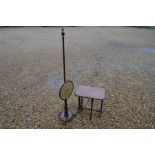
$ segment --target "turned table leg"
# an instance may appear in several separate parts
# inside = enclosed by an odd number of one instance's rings
[[[100,114],[102,115],[103,102],[103,100],[101,100],[101,101]]]
[[[79,95],[78,100],[78,110],[80,110],[80,106],[81,102],[80,104],[81,100],[80,102],[81,98]]]
[[[92,115],[93,105],[94,99],[91,99],[91,109],[90,120],[92,119]]]
[[[79,95],[78,100],[78,110],[80,110],[84,107],[82,106],[83,104],[83,97],[80,97]]]

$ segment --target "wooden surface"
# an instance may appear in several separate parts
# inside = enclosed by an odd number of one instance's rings
[[[105,89],[104,88],[96,87],[87,86],[79,85],[76,90],[75,93],[76,96],[78,96],[90,98],[101,100],[103,100],[105,97]]]

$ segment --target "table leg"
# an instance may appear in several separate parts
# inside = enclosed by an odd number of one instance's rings
[[[101,104],[100,113],[102,116],[102,110],[103,104],[103,100],[101,100]]]
[[[94,99],[91,99],[91,109],[90,120],[92,119],[92,115],[93,105]]]
[[[81,97],[79,95],[78,100],[78,110],[80,110],[81,105],[80,101],[81,103]]]
[[[79,96],[78,99],[78,110],[80,110],[84,107],[82,105],[83,103],[83,97]]]
[[[83,97],[81,97],[81,103],[80,101],[81,105],[80,103],[80,108],[83,109]]]

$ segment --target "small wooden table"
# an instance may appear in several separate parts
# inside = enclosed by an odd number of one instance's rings
[[[101,101],[100,114],[102,114],[103,100],[104,102],[105,96],[105,89],[102,87],[103,88],[99,87],[95,87],[87,86],[79,85],[76,90],[75,93],[75,95],[79,97],[78,100],[78,108],[80,111],[83,107],[82,108],[83,101],[83,97],[88,98],[92,99],[91,100],[91,106],[90,121],[92,118],[92,112],[94,99],[99,100]]]

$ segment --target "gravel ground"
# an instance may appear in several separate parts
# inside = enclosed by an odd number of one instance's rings
[[[62,61],[62,51],[60,27],[23,27],[13,28],[0,28],[0,128],[124,128],[155,128],[155,30],[141,28],[127,27],[66,27],[65,30],[66,33],[65,38],[67,78],[74,82],[75,88],[79,84],[95,86],[104,86],[106,90],[106,98],[104,102],[104,111],[101,118],[98,112],[93,111],[93,117],[91,121],[89,119],[90,110],[84,110],[76,115],[71,122],[65,123],[61,122],[57,116],[59,112],[63,111],[63,101],[59,99],[58,92],[63,82]],[[69,110],[75,114],[77,111],[77,98],[73,94],[68,101]],[[90,101],[85,98],[84,103],[84,107],[90,107]],[[100,105],[96,100],[94,109],[99,109]]]

